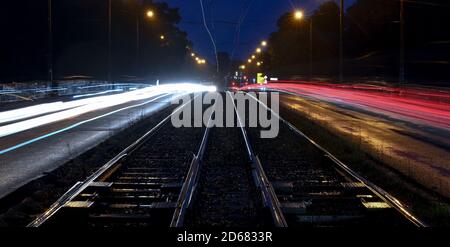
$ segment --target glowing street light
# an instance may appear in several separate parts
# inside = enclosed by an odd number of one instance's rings
[[[256,51],[257,53],[261,53],[262,52],[261,48],[257,48]]]
[[[257,62],[257,66],[261,66],[261,62]]]
[[[247,60],[249,64],[250,63],[252,62],[252,59],[249,59]]]
[[[165,36],[164,35],[160,35],[160,39],[163,40],[165,39]]]
[[[251,58],[254,59],[257,57],[254,55],[252,55]]]
[[[304,15],[302,11],[301,10],[297,10],[296,12],[295,10],[294,16],[296,20],[300,20],[303,19]]]
[[[246,66],[245,65],[241,65],[240,68],[241,70],[245,70]]]
[[[267,41],[262,41],[261,43],[261,47],[262,45],[263,47],[267,46]]]
[[[200,64],[205,64],[206,62],[206,60],[204,59],[200,59],[200,57],[197,61],[197,64],[202,65]]]
[[[195,57],[195,53],[191,53],[191,57]]]
[[[154,12],[152,10],[148,10],[146,13],[147,17],[152,18],[154,17]]]

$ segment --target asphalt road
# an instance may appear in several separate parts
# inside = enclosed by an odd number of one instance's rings
[[[39,177],[44,173],[53,170],[73,158],[85,152],[119,131],[127,127],[133,122],[145,117],[150,116],[159,110],[169,106],[173,95],[162,94],[139,100],[134,100],[120,104],[98,109],[26,130],[0,137],[0,198],[1,198],[19,188],[30,181]],[[28,118],[24,120],[34,119]]]
[[[280,97],[280,105],[292,110],[291,113],[302,115],[319,125],[342,137],[350,140],[364,150],[404,175],[429,188],[450,198],[450,92],[436,89],[406,87],[400,88],[384,86],[340,84],[279,82],[266,85],[250,85],[242,89],[259,89],[264,88],[287,93]]]

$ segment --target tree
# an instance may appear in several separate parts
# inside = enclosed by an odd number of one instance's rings
[[[124,1],[112,0],[112,76],[116,79],[121,79],[130,76],[158,76],[163,73],[177,75],[189,69],[183,70],[188,47],[192,47],[185,32],[181,31],[177,26],[181,19],[178,9],[172,8],[165,3],[158,3],[152,0],[136,0]],[[105,79],[107,74],[108,42],[108,0],[53,0],[53,38],[54,74],[57,79],[72,75],[82,75],[89,76],[99,79]],[[12,80],[47,79],[48,32],[47,13],[47,0],[24,0],[22,1],[7,1],[3,3],[0,12],[0,18],[2,37],[8,37],[0,39],[0,64],[3,68],[0,73],[0,79]],[[136,69],[137,31],[137,17],[140,23],[140,41],[139,70]],[[152,9],[156,14],[155,20],[149,20],[145,15],[147,9]],[[162,34],[166,37],[163,41],[159,38]]]
[[[363,53],[398,47],[399,41],[399,2],[390,0],[358,0],[356,3],[348,8],[346,17],[346,31],[345,36],[347,54],[356,55]]]
[[[344,51],[346,74],[350,76],[366,76],[370,75],[392,79],[398,78],[400,59],[400,0],[358,0],[346,10],[344,33]],[[339,40],[339,6],[333,1],[327,1],[319,6],[312,15],[300,21],[295,21],[291,13],[286,13],[279,18],[277,31],[271,34],[270,43],[265,60],[267,68],[281,75],[305,75],[309,73],[307,69],[309,46],[308,24],[313,22],[313,55],[314,73],[336,75],[337,71],[338,48]],[[404,26],[406,69],[409,79],[418,80],[429,79],[433,77],[448,80],[450,76],[450,66],[447,62],[450,56],[450,33],[446,25],[450,20],[450,3],[446,0],[422,0],[412,1],[404,0]]]
[[[333,59],[337,59],[339,55],[339,6],[333,1],[328,1],[319,6],[318,8],[314,13],[311,18],[313,23],[313,43],[315,48],[313,54],[313,60]]]
[[[310,33],[310,23],[313,22],[313,60],[319,60],[336,58],[338,56],[339,20],[339,6],[333,1],[327,1],[321,5],[312,15],[302,20],[295,20],[290,12],[286,13],[279,18],[278,23],[278,30],[270,35],[270,46],[266,56],[270,58],[268,64],[273,71],[290,67],[294,70],[298,71],[299,65],[309,62],[310,44],[309,45]]]

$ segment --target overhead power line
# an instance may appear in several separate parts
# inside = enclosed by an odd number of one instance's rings
[[[200,0],[200,2],[202,13],[203,23],[206,30],[210,38],[214,48],[214,50],[216,61],[216,69],[218,73],[219,71],[219,65],[218,54],[216,44],[214,39],[210,31],[206,21],[205,13],[203,4],[203,0]]]

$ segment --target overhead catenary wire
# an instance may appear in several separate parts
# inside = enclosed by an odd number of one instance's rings
[[[202,13],[203,23],[206,30],[210,38],[213,45],[216,61],[216,69],[218,73],[219,71],[219,65],[218,54],[216,44],[211,32],[207,24],[205,14],[203,3],[203,0],[199,0],[200,2],[201,9]]]
[[[233,49],[230,57],[231,57],[232,61],[234,59],[234,55],[236,50],[239,45],[240,41],[240,35],[242,23],[243,23],[246,17],[247,16],[251,6],[253,4],[253,0],[251,0],[246,9],[242,8],[241,11],[241,15],[238,21],[235,32],[235,35]],[[246,4],[248,2],[247,0]],[[244,5],[245,7],[245,4]]]

